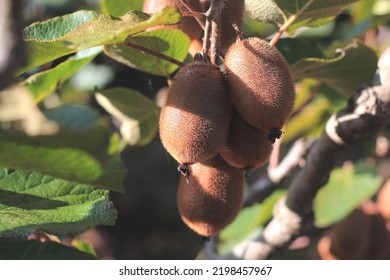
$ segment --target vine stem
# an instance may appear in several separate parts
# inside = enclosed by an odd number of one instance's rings
[[[186,0],[179,0],[182,5],[190,12],[188,13],[182,13],[183,16],[188,16],[188,14],[191,16],[193,16],[200,26],[201,26],[203,30],[205,27],[204,23],[201,21],[199,17],[202,16],[204,16],[204,14],[199,12],[200,11],[195,11],[192,5]]]
[[[273,146],[273,149],[270,156],[268,169],[271,170],[275,169],[278,167],[279,163],[281,146],[282,142],[282,136],[281,139],[277,139],[277,140]]]
[[[216,64],[220,48],[220,34],[221,22],[222,0],[212,0],[211,3],[210,10],[211,8],[211,27],[210,48],[210,59],[212,64]]]
[[[211,24],[209,18],[210,8],[206,13],[206,19],[204,33],[203,39],[202,52],[204,54],[208,54],[210,46],[210,42],[209,37],[210,39],[210,34]]]
[[[141,51],[147,54],[149,54],[167,61],[174,64],[178,65],[179,67],[183,67],[185,64],[171,57],[165,55],[161,53],[144,47],[139,45],[128,42],[125,42],[124,44],[129,47],[140,50]]]
[[[272,39],[269,44],[272,46],[274,46],[281,37],[283,33],[287,30],[288,27],[292,25],[297,18],[316,0],[309,0],[299,11],[294,14],[281,26],[279,30]]]

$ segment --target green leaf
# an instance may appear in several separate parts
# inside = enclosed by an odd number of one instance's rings
[[[309,39],[299,38],[287,38],[285,39],[281,39],[277,42],[276,46],[285,58],[290,65],[293,65],[298,62],[307,58],[318,58],[324,56],[323,52],[313,41]]]
[[[131,145],[145,145],[151,142],[158,132],[159,118],[160,109],[154,102],[135,90],[118,87],[114,88],[108,89],[96,94],[96,98],[99,104],[112,115],[122,122],[120,130],[123,138]]]
[[[24,29],[24,36],[25,40],[30,41],[28,40],[47,41],[54,40],[62,37],[74,29],[87,22],[97,17],[98,13],[91,11],[78,11],[71,14],[54,18],[43,22],[37,22],[32,24]]]
[[[282,25],[292,16],[301,13],[295,21],[287,30],[288,33],[294,33],[299,28],[303,26],[313,27],[317,27],[333,20],[333,18],[342,12],[345,8],[360,0],[329,0],[313,1],[308,8],[301,12],[303,7],[311,0],[298,0],[294,1],[288,0],[247,0],[245,3],[249,16],[254,19],[261,22],[272,23],[279,27]]]
[[[229,251],[234,245],[243,240],[255,232],[263,226],[268,221],[272,218],[272,214],[273,208],[275,204],[282,196],[286,194],[286,190],[277,190],[270,195],[262,204],[255,204],[242,210],[241,211],[235,221],[227,227],[221,232],[219,237],[220,241],[220,245],[218,249],[219,253],[223,254]]]
[[[362,22],[366,20],[368,18],[372,16],[372,9],[376,2],[379,2],[375,0],[366,0],[364,1],[360,1],[356,4],[351,7],[351,14],[355,23]]]
[[[110,199],[108,190],[96,189],[89,185],[79,184],[45,175],[38,173],[18,170],[0,169],[0,237],[26,237],[32,233],[39,229],[51,234],[62,235],[67,233],[72,234],[76,234],[96,225],[114,225],[117,214]]]
[[[35,102],[39,102],[46,97],[55,91],[57,87],[61,85],[65,81],[71,77],[85,65],[95,58],[101,51],[102,49],[103,48],[99,47],[94,48],[79,52],[65,61],[53,68],[36,74],[29,77],[29,78],[22,82],[22,85],[26,86],[33,94]]]
[[[310,135],[311,130],[317,130],[320,125],[324,123],[329,115],[328,113],[330,105],[328,101],[325,97],[319,96],[312,101],[308,104],[296,115],[289,120],[287,124],[285,129],[286,133],[283,138],[283,141],[288,142],[299,137]]]
[[[92,255],[88,253],[83,252],[75,248],[67,246],[54,242],[45,242],[43,243],[36,240],[0,240],[0,259],[3,260],[95,260],[96,258]]]
[[[173,29],[160,29],[149,32],[142,33],[128,38],[124,43],[120,44],[105,46],[105,53],[112,58],[129,66],[148,73],[156,75],[167,76],[177,70],[178,65],[146,52],[143,52],[131,46],[133,45],[148,49],[155,53],[160,53],[178,61],[183,62],[187,56],[190,44],[190,40],[186,34],[179,30]]]
[[[48,117],[54,120],[61,119],[60,125],[63,127],[60,132],[54,135],[47,135],[43,136],[29,137],[25,134],[16,132],[3,134],[0,138],[0,166],[4,166],[8,168],[19,169],[38,172],[77,182],[85,183],[111,190],[123,192],[123,182],[125,169],[120,159],[118,154],[111,154],[108,150],[110,136],[106,128],[98,123],[94,124],[93,117],[93,113],[81,106],[68,106],[46,113]]]
[[[92,244],[87,241],[83,240],[74,239],[73,241],[72,239],[72,246],[80,251],[91,255],[96,258],[97,256],[97,255],[92,245]]]
[[[341,48],[337,48],[329,52],[337,55],[333,57],[327,57],[324,52],[314,45],[308,48],[309,41],[302,40],[287,39],[278,41],[278,47],[287,60],[291,65],[291,70],[295,80],[306,78],[312,78],[323,82],[348,97],[352,96],[358,88],[365,84],[371,84],[373,80],[377,66],[377,57],[374,51],[362,44],[354,43]]]
[[[132,11],[120,17],[115,17],[108,15],[99,14],[95,12],[82,11],[33,24],[25,29],[25,39],[29,54],[29,59],[27,65],[18,72],[21,73],[38,66],[51,61],[68,54],[94,47],[102,45],[119,43],[124,41],[129,36],[141,32],[150,27],[161,24],[176,24],[180,19],[180,15],[174,8],[167,8],[150,16],[140,11]]]
[[[373,195],[378,191],[382,180],[378,175],[376,169],[362,162],[361,162],[356,165],[349,165],[333,170],[330,177],[328,184],[321,189],[315,198],[314,203],[315,223],[317,227],[327,227],[341,220],[349,214],[359,204]]]
[[[348,98],[342,95],[337,91],[330,87],[326,84],[323,83],[319,86],[317,95],[318,94],[324,97],[328,100],[330,106],[328,112],[330,114],[336,113],[346,107],[348,102]]]
[[[127,12],[133,10],[142,10],[144,0],[101,0],[100,3],[101,9],[103,13],[109,14],[115,16],[121,16]]]
[[[99,115],[93,110],[89,107],[80,105],[71,105],[65,104],[54,109],[44,111],[44,115],[49,119],[55,121],[59,124],[61,128],[71,130],[87,130],[96,128],[100,125],[99,122]]]

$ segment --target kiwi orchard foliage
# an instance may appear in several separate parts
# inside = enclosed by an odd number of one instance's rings
[[[352,98],[359,88],[372,85],[377,65],[377,57],[386,47],[371,29],[380,30],[388,25],[383,15],[390,15],[390,9],[379,0],[268,1],[262,0],[211,1],[207,0],[115,1],[101,0],[100,11],[82,10],[28,25],[23,32],[27,56],[26,65],[19,65],[10,87],[1,92],[2,131],[0,160],[4,168],[0,173],[1,211],[0,238],[7,238],[7,244],[0,239],[0,258],[10,258],[13,252],[19,251],[21,257],[35,253],[37,258],[94,258],[93,250],[80,253],[81,245],[69,248],[51,241],[66,234],[77,234],[97,225],[114,225],[118,214],[108,191],[124,192],[125,167],[122,159],[124,148],[148,145],[158,134],[162,145],[177,163],[180,179],[177,183],[177,208],[182,220],[194,234],[214,239],[204,245],[217,244],[214,254],[205,258],[266,258],[273,247],[285,245],[301,226],[283,227],[313,216],[317,227],[328,227],[349,215],[360,202],[373,196],[378,190],[383,178],[378,171],[381,160],[386,158],[386,151],[373,157],[366,148],[359,149],[358,158],[345,156],[349,164],[342,167],[328,158],[337,147],[330,145],[321,148],[319,157],[310,145],[320,138],[322,144],[329,144],[330,139],[320,136],[332,113],[351,109],[358,99]],[[89,102],[91,93],[75,91],[67,81],[83,67],[99,56],[105,56],[125,65],[149,74],[166,77],[169,86],[165,102],[156,102],[137,90],[121,87],[105,88],[109,79],[105,76],[90,82],[98,104],[115,118],[115,122],[93,109],[95,102]],[[351,231],[335,228],[333,249],[335,258],[363,256],[357,248],[340,253]],[[258,235],[260,242],[271,241],[255,250],[245,241]],[[285,221],[280,215],[298,213],[303,206],[305,215]],[[317,37],[305,37],[305,28],[323,26],[312,31]],[[367,239],[374,235],[365,234],[358,243],[371,244]],[[317,195],[315,204],[311,202],[318,188],[326,189]],[[21,240],[29,238],[48,241],[43,246],[39,241]],[[383,130],[383,137],[388,139],[388,130]],[[359,228],[364,224],[352,223],[354,228]],[[305,157],[309,149],[315,156]],[[23,57],[23,47],[14,51],[22,52],[18,56]],[[333,177],[325,173],[334,169]],[[335,18],[343,12],[347,17]],[[289,188],[287,199],[282,197]],[[385,248],[387,243],[376,246]]]

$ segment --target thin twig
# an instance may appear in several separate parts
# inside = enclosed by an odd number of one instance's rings
[[[282,138],[278,139],[277,140],[273,145],[273,147],[269,161],[268,169],[269,171],[275,169],[279,165],[280,153],[282,142]]]
[[[229,20],[232,25],[233,28],[237,34],[237,35],[240,40],[244,40],[245,38],[243,31],[241,29],[237,23],[237,21],[235,17],[231,11],[228,5],[226,3],[225,6],[222,8],[224,9],[223,12],[226,12],[227,17],[228,15]]]
[[[184,17],[194,17],[195,19],[204,20],[205,18],[205,14],[203,12],[187,11],[188,12],[183,12],[180,14]],[[198,21],[199,24],[202,28],[204,31],[205,26],[203,22],[201,20],[200,24]]]
[[[186,16],[184,15],[187,14],[186,17],[189,14],[195,18],[195,19],[204,31],[205,26],[203,22],[201,21],[200,16],[204,17],[204,14],[198,11],[195,11],[194,8],[188,1],[184,0],[179,0],[181,3],[190,13],[182,13],[182,16]]]
[[[167,61],[171,63],[175,64],[180,67],[183,67],[185,64],[171,57],[165,55],[161,53],[144,47],[139,45],[128,42],[126,42],[124,44],[132,48],[137,49],[147,54],[149,54]]]
[[[222,1],[220,0],[212,0],[210,5],[211,27],[210,48],[210,59],[212,64],[216,64],[217,62],[219,52],[220,48],[220,35],[221,21]]]
[[[292,25],[295,20],[315,1],[316,0],[309,0],[302,8],[302,9],[298,11],[294,14],[283,24],[270,42],[269,44],[272,46],[276,46],[275,45],[282,35],[287,29],[290,25]]]
[[[208,55],[210,46],[210,37],[211,23],[210,18],[211,8],[209,8],[209,10],[205,13],[206,19],[204,31],[203,42],[202,49],[202,53],[206,55]]]
[[[268,175],[271,181],[275,184],[279,184],[287,175],[291,173],[292,170],[300,165],[303,161],[304,156],[308,150],[313,144],[315,140],[309,140],[305,141],[302,139],[298,139],[291,148],[286,156],[284,157],[282,162],[275,168],[268,170]]]

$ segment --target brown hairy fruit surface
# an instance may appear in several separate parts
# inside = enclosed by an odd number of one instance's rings
[[[202,46],[202,42],[201,38],[203,34],[203,31],[201,27],[193,17],[186,16],[181,18],[181,20],[178,24],[172,25],[166,25],[154,27],[147,30],[151,30],[163,28],[173,28],[178,29],[186,33],[191,40],[190,53],[193,54],[200,51]],[[172,7],[176,9],[180,12],[186,12],[188,11],[185,6],[183,6],[180,0],[144,0],[143,11],[147,13],[153,13],[157,12],[166,7]],[[199,0],[185,0],[193,7],[195,11],[199,12],[202,9]]]
[[[295,90],[289,66],[284,58],[276,48],[269,45],[268,42],[258,38],[249,38],[233,44],[229,49],[224,60],[227,79],[232,100],[238,111],[245,121],[256,127],[269,131],[282,128],[286,120],[291,113],[293,106],[295,95]]]
[[[238,113],[233,113],[229,133],[227,141],[220,151],[220,154],[227,163],[236,168],[247,170],[255,169],[261,167],[268,159],[272,151],[272,144],[268,137],[268,133],[261,129],[255,127],[244,121]]]
[[[339,259],[361,259],[365,257],[369,249],[370,243],[370,221],[368,217],[361,208],[357,208],[352,212],[343,220],[337,224],[333,226],[332,230],[331,235],[332,242],[330,248],[330,252]]]
[[[225,162],[220,156],[217,156],[204,163],[197,163],[190,166],[191,172],[188,183],[182,175],[179,183],[178,196],[178,207],[182,219],[187,226],[200,235],[206,237],[214,236],[234,220],[242,207],[244,180],[244,171],[232,167]]]
[[[166,102],[161,112],[160,119],[160,137],[163,145],[168,152],[180,163],[190,164],[207,160],[216,155],[227,139],[231,115],[231,106],[227,90],[226,81],[224,76],[217,66],[200,62],[192,62],[184,67],[177,73],[169,90]]]
[[[383,185],[379,192],[378,193],[377,198],[377,202],[378,210],[384,218],[388,221],[390,220],[390,179],[388,179]],[[389,229],[390,231],[390,226]]]
[[[378,213],[375,213],[367,215],[370,221],[370,232],[371,236],[369,250],[366,259],[384,259],[389,257],[390,249],[390,233],[386,227],[386,222],[383,217]]]
[[[228,13],[230,13],[238,27],[240,29],[242,25],[243,18],[244,4],[244,0],[225,0],[225,4],[224,9],[222,13],[221,24],[221,42],[220,46],[222,52],[226,52],[231,45],[236,42],[238,36],[236,31],[232,24],[231,18]],[[202,7],[202,11],[206,12],[210,6],[210,0],[200,0]]]

